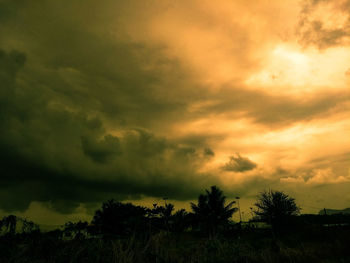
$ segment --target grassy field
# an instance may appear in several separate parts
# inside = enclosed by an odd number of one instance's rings
[[[22,263],[27,262],[43,263],[49,262],[53,263],[82,262],[111,262],[120,263],[135,262],[144,263],[153,262],[157,263],[164,262],[182,262],[186,263],[213,262],[292,262],[350,262],[350,226],[328,228],[324,227],[310,228],[291,232],[276,236],[272,234],[270,229],[246,229],[221,235],[213,240],[197,233],[188,232],[182,233],[170,233],[163,231],[155,233],[150,236],[134,236],[126,238],[107,237],[109,238],[87,238],[82,237],[70,239],[62,239],[58,232],[49,232],[45,233],[35,232],[28,234],[5,235],[0,237],[0,262]]]

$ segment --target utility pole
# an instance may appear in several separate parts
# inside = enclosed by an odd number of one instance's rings
[[[165,203],[165,208],[167,204],[166,200],[168,200],[168,197],[163,197],[163,199]]]
[[[240,224],[242,221],[242,219],[240,207],[240,201],[239,203],[240,197],[236,197],[236,198],[238,205],[239,214],[240,220]]]

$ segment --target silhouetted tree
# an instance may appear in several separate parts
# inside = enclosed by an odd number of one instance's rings
[[[294,198],[290,197],[282,191],[276,191],[271,190],[262,192],[258,196],[255,205],[258,209],[253,212],[263,221],[271,225],[274,230],[280,230],[286,227],[290,224],[292,217],[299,214],[300,208],[296,204]]]
[[[3,227],[7,229],[5,230],[10,234],[12,235],[16,233],[17,219],[18,218],[14,215],[8,215],[10,216],[6,216],[1,220],[0,225],[0,229],[1,231]]]
[[[82,239],[87,237],[88,231],[88,222],[78,221],[80,222],[75,223],[71,222],[67,222],[64,226],[64,234],[67,238],[68,237],[76,239]]]
[[[210,237],[216,237],[218,227],[222,226],[226,224],[233,213],[237,211],[237,208],[232,208],[232,205],[236,202],[234,201],[230,202],[229,204],[225,205],[226,198],[221,190],[217,186],[212,186],[210,190],[206,190],[206,194],[201,194],[198,198],[198,204],[191,203],[191,207],[199,224],[200,228],[204,228],[208,233]]]
[[[14,215],[8,215],[10,216],[6,216],[1,220],[0,221],[0,233],[3,231],[11,235],[17,234],[15,232],[28,234],[33,232],[34,231],[40,231],[38,225],[33,222],[28,220],[24,218],[18,217]]]
[[[29,220],[25,219],[20,219],[22,223],[22,233],[32,233],[34,231],[39,231],[39,226],[33,222]]]
[[[168,218],[168,220],[171,216],[174,209],[174,205],[170,203],[166,204],[163,208],[162,206],[161,213],[164,218]]]
[[[168,231],[170,230],[169,227],[169,221],[172,215],[172,213],[174,209],[174,205],[172,204],[167,204],[163,207],[161,207],[160,213],[162,218],[164,222],[165,229]]]
[[[180,209],[173,214],[171,218],[171,230],[175,232],[182,232],[189,228],[191,225],[191,215],[184,209]]]
[[[170,225],[168,225],[172,223],[172,218],[173,214],[172,213],[174,209],[174,205],[170,203],[166,204],[164,205],[166,206],[158,206],[157,204],[153,204],[153,208],[151,209],[147,209],[147,216],[148,222],[152,232],[159,230],[165,230],[170,231]]]
[[[104,234],[129,235],[136,232],[137,229],[142,229],[144,225],[146,217],[145,217],[147,210],[146,208],[140,206],[136,206],[130,203],[125,203],[117,202],[113,200],[106,201],[108,202],[103,203],[102,208],[96,211],[92,221],[92,224],[96,226],[99,233]]]

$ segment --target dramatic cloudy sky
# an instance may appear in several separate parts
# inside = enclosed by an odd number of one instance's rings
[[[229,198],[240,196],[243,210],[247,213],[258,192],[269,188],[283,190],[295,197],[303,212],[316,212],[321,208],[343,208],[350,206],[350,0],[265,1],[227,0],[160,1],[76,0],[65,1],[45,0],[32,1],[16,0],[0,0],[0,214],[17,213],[43,223],[63,223],[66,219],[87,218],[101,202],[110,198],[133,201],[143,204],[160,201],[165,195],[180,208],[196,198],[204,189],[214,185],[221,187]]]

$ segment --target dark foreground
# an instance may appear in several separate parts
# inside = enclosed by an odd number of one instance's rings
[[[28,234],[5,235],[0,237],[0,262],[18,262],[53,263],[82,262],[86,263],[93,262],[138,262],[142,263],[153,262],[184,262],[188,263],[193,262],[350,262],[350,226],[335,226],[333,227],[321,227],[299,230],[273,236],[270,229],[245,229],[228,235],[210,239],[195,233],[175,233],[159,232],[147,237],[143,236],[124,238],[109,237],[91,238],[80,236],[70,239],[64,239],[56,232],[40,233],[39,231]]]

